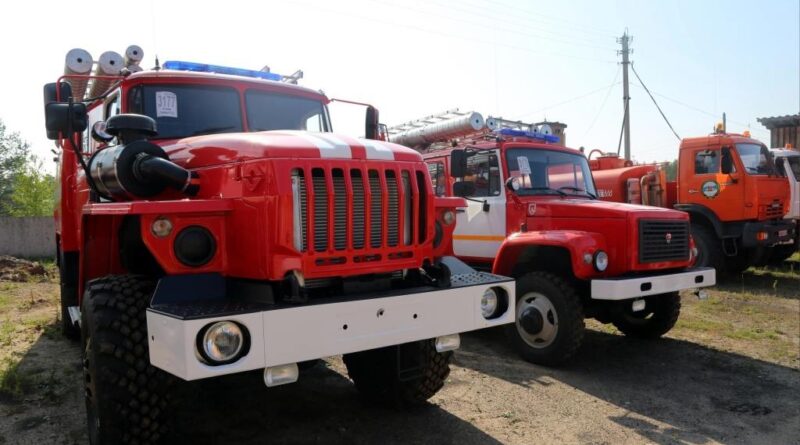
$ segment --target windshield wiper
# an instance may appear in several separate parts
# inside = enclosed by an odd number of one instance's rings
[[[596,195],[583,189],[577,187],[569,186],[562,186],[564,187],[559,187],[559,190],[564,189],[572,190],[576,192],[584,193],[589,197],[593,199],[597,199]]]
[[[216,127],[199,130],[194,132],[189,136],[195,136],[211,134],[223,132],[237,128],[234,126],[227,126],[225,127]]]
[[[557,193],[562,196],[566,196],[568,195],[564,192],[558,189],[554,189],[549,187],[529,187],[531,188],[526,188],[521,190],[542,191],[552,191]]]

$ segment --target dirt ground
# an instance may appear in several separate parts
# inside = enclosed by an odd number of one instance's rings
[[[176,413],[178,433],[186,444],[489,444],[578,443],[601,444],[638,443],[677,444],[749,443],[800,444],[800,276],[797,262],[778,270],[751,270],[734,282],[714,289],[708,301],[700,301],[688,294],[683,296],[684,310],[676,328],[660,341],[639,341],[625,338],[609,326],[589,322],[590,331],[576,361],[557,370],[524,363],[508,348],[501,331],[485,331],[464,335],[445,388],[425,408],[408,413],[372,406],[362,402],[346,375],[340,358],[333,358],[304,373],[296,384],[270,389],[263,386],[259,372],[191,384],[193,396],[184,411]],[[51,274],[25,283],[0,282],[0,444],[86,444],[79,346],[60,337],[56,321],[58,289]]]

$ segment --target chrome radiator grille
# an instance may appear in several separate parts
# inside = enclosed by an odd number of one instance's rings
[[[683,261],[689,259],[689,221],[645,220],[640,220],[639,225],[639,263],[648,263],[666,261]]]
[[[425,206],[427,189],[424,175],[421,171],[405,170],[383,170],[372,168],[333,168],[293,169],[292,176],[294,199],[295,213],[301,233],[295,244],[303,251],[308,251],[310,246],[316,252],[355,250],[373,248],[408,246],[425,241],[426,210]]]

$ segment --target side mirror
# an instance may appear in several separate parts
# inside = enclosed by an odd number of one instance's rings
[[[379,138],[380,129],[379,118],[379,112],[376,108],[372,106],[368,106],[366,110],[365,129],[365,139],[378,140]]]
[[[467,168],[467,154],[465,150],[461,149],[455,149],[451,151],[450,162],[450,176],[457,178],[461,178],[465,176]]]
[[[510,177],[506,182],[506,186],[510,191],[514,192],[518,191],[521,187],[520,179],[517,177]]]
[[[50,103],[45,106],[45,120],[47,133],[47,137],[52,140],[58,139],[59,133],[64,135],[83,132],[87,128],[88,122],[88,117],[85,104],[81,103],[55,103]]]
[[[107,125],[105,121],[97,121],[92,125],[91,134],[92,138],[96,141],[102,143],[108,143],[115,137],[107,132]]]
[[[722,147],[721,166],[721,174],[731,174],[733,171],[733,161],[730,149],[729,147]]]
[[[45,112],[48,104],[60,101],[63,102],[67,102],[72,93],[70,84],[65,82],[59,83],[49,83],[44,85],[43,92],[43,104],[45,108]],[[48,130],[47,135],[48,139],[54,140],[58,138],[58,132],[53,132]],[[60,87],[60,96],[57,92]],[[46,113],[44,117],[47,117]]]
[[[476,188],[474,182],[470,181],[458,181],[453,184],[453,192],[455,196],[464,197],[471,196],[475,194]]]

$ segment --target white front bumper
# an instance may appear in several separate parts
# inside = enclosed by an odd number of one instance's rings
[[[326,304],[307,305],[228,316],[197,319],[180,319],[149,309],[147,315],[150,360],[153,365],[187,381],[350,353],[470,331],[514,322],[515,283],[509,280],[500,282],[387,297]],[[221,320],[233,320],[245,326],[249,332],[251,341],[249,353],[234,363],[210,367],[199,360],[195,346],[198,332],[207,324]],[[493,285],[503,288],[509,297],[509,307],[502,316],[489,320],[484,319],[480,310],[480,300],[485,290]]]
[[[715,268],[706,267],[693,269],[689,271],[663,275],[628,278],[591,280],[591,298],[599,300],[625,300],[695,288],[713,286],[715,282]]]

